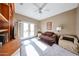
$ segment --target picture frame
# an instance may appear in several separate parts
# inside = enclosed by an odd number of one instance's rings
[[[47,22],[47,30],[52,30],[52,22]]]

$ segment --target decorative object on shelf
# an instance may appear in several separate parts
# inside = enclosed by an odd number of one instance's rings
[[[52,22],[47,22],[47,30],[52,30]]]

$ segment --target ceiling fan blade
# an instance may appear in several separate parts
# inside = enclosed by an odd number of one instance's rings
[[[32,4],[34,5],[38,8],[40,8],[40,6],[35,3]]]
[[[47,4],[48,3],[44,3],[40,8],[41,9],[43,9]]]
[[[38,12],[41,13],[42,13],[43,8],[48,4],[46,3],[44,3],[41,7],[35,3],[32,3],[38,8]]]

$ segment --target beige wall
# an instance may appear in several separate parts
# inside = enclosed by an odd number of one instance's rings
[[[57,26],[59,26],[63,24],[63,28],[61,32],[61,34],[78,34],[79,37],[79,8],[72,10],[63,13],[55,16],[49,17],[49,18],[40,21],[18,14],[17,13],[15,14],[15,18],[17,20],[20,22],[20,21],[24,21],[24,22],[32,22],[32,23],[35,23],[35,36],[37,34],[37,31],[41,30],[42,32],[45,32],[45,31],[53,31],[54,32],[57,33],[56,28]],[[47,26],[46,26],[47,22],[52,22],[53,24],[52,25],[53,25],[52,30],[47,30]],[[76,15],[77,15],[77,18],[76,18]],[[78,13],[76,14],[76,12]],[[77,19],[77,20],[76,20]]]
[[[39,24],[39,21],[36,20],[25,16],[23,15],[17,14],[16,12],[15,16],[15,20],[16,18],[15,22],[18,22],[16,21],[21,22],[25,22],[34,23],[35,25],[35,35],[37,35],[37,32],[39,29],[40,28],[38,24]],[[17,27],[17,26],[16,25],[16,27]],[[19,25],[19,27],[20,27],[20,26]],[[20,31],[19,32],[20,34]]]
[[[61,32],[63,34],[75,34],[76,32],[76,20],[75,22],[76,18],[76,9],[72,10],[71,10],[67,12],[61,14],[51,17],[48,18],[41,21],[41,31],[43,32],[48,31],[52,31],[57,33],[56,28],[58,26],[59,26],[63,24],[63,28]],[[52,22],[53,23],[52,26],[52,30],[47,30],[46,26],[47,22]]]
[[[77,14],[76,23],[76,33],[78,36],[79,38],[79,5],[77,9],[77,12],[76,16]]]

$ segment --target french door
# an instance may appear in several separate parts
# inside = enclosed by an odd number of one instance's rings
[[[27,38],[35,36],[34,35],[34,27],[35,27],[33,23],[23,23],[23,38]]]

